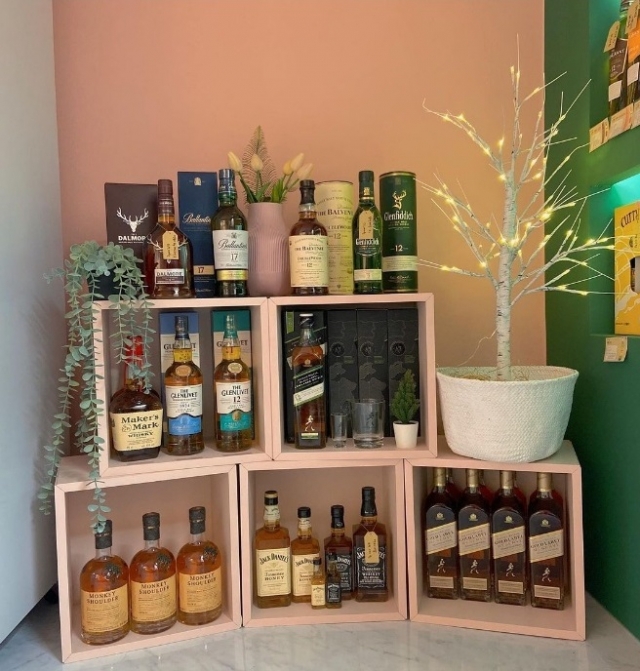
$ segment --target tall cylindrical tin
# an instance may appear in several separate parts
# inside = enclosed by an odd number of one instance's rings
[[[353,275],[353,256],[352,221],[354,210],[354,199],[353,184],[348,181],[333,180],[317,182],[315,193],[317,219],[324,225],[327,231],[329,250],[329,294],[350,294],[354,292]]]
[[[380,177],[380,207],[383,224],[382,240],[383,256],[382,260],[383,280],[383,291],[388,293],[401,292],[416,292],[418,288],[417,271],[417,233],[416,184],[415,173],[403,171],[383,173]]]

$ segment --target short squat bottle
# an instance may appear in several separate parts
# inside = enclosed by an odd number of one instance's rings
[[[123,638],[129,632],[129,607],[128,588],[129,570],[127,565],[121,557],[112,554],[112,520],[106,520],[102,531],[95,531],[95,558],[86,563],[80,574],[81,606],[81,637],[84,642],[91,645],[101,645],[115,642]]]
[[[322,561],[320,557],[315,557],[313,560],[313,572],[311,582],[311,607],[314,609],[321,609],[325,608],[326,602],[325,594],[326,580],[325,574],[322,567]]]
[[[325,600],[327,608],[342,608],[341,578],[338,572],[335,553],[331,552],[328,555],[325,589]]]

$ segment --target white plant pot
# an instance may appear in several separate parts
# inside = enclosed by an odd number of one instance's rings
[[[446,439],[452,451],[458,454],[484,460],[521,463],[535,461],[549,457],[559,449],[563,441],[571,410],[577,371],[567,368],[547,366],[512,367],[514,380],[496,381],[494,368],[440,368],[437,373],[441,410]]]
[[[415,448],[417,444],[417,440],[419,424],[417,421],[412,421],[408,424],[404,424],[396,420],[393,423],[393,429],[395,438],[396,446],[401,449],[408,449]]]

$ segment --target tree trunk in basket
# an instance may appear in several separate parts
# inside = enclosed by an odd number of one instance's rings
[[[496,324],[497,368],[496,375],[498,380],[511,380],[511,301],[513,280],[512,275],[512,267],[516,254],[516,249],[508,244],[501,245],[496,290]],[[516,209],[516,195],[513,178],[513,169],[506,175],[505,200],[502,231],[502,236],[508,243],[514,240],[517,232]]]

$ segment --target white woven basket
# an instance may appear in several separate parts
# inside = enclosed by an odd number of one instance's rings
[[[447,442],[454,453],[482,460],[519,463],[535,461],[549,457],[559,449],[563,441],[571,410],[575,383],[579,372],[568,368],[545,366],[513,367],[513,381],[495,381],[495,368],[440,368],[437,372],[442,418]]]

